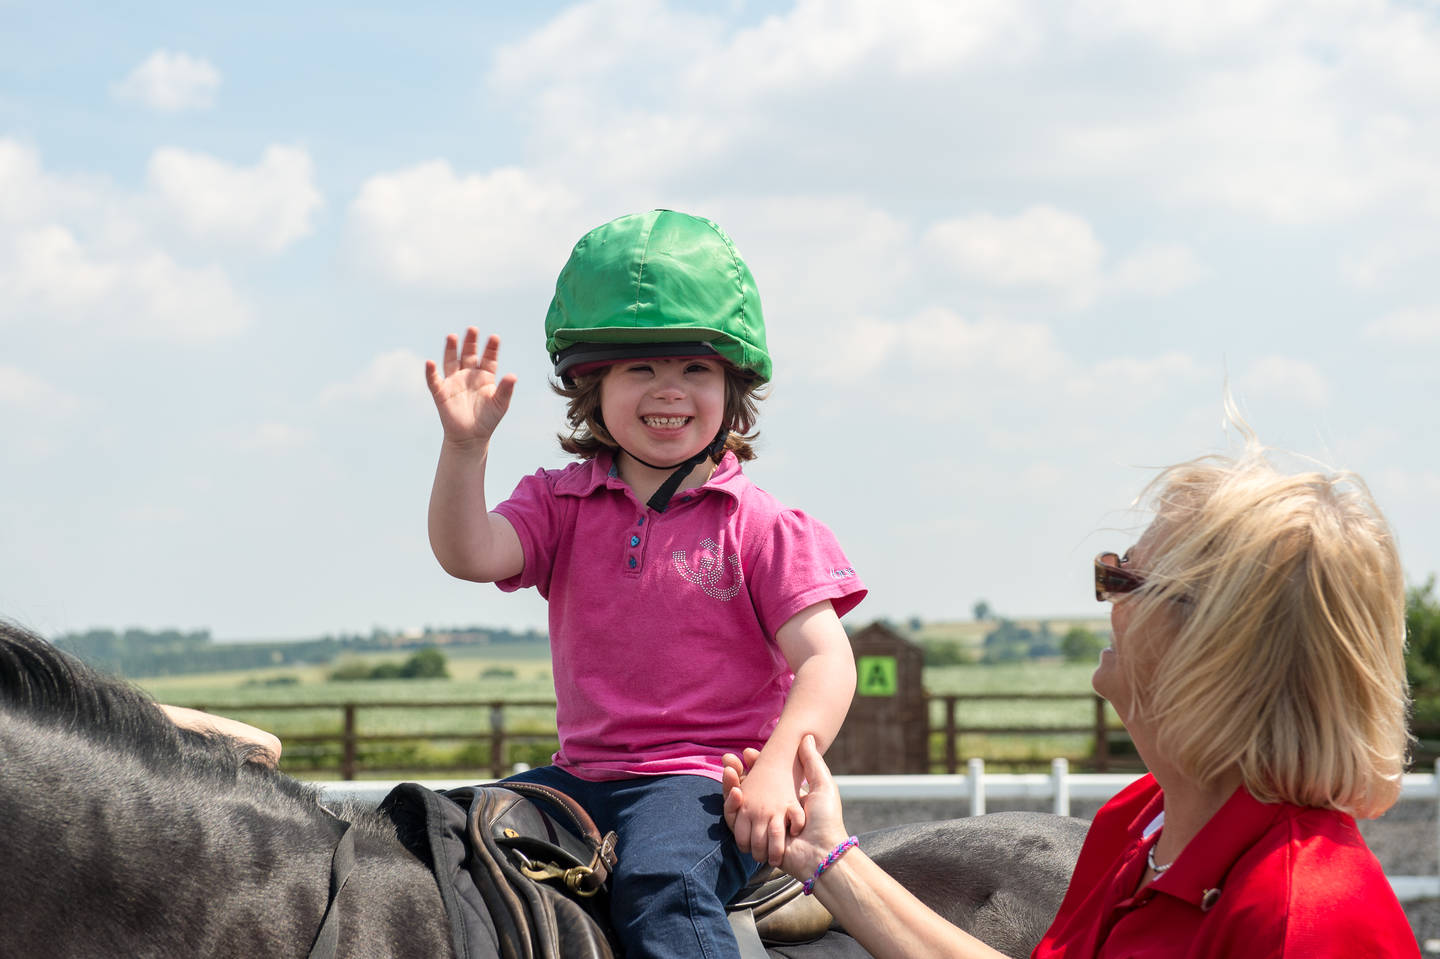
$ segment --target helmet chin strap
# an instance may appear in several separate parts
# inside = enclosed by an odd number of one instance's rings
[[[657,470],[673,469],[673,471],[656,490],[646,503],[647,507],[658,512],[664,512],[674,494],[684,480],[698,464],[708,458],[713,458],[717,463],[724,450],[729,431],[728,427],[722,426],[713,441],[704,448],[677,465],[667,465],[653,464],[640,458],[621,446],[622,451],[646,467]]]

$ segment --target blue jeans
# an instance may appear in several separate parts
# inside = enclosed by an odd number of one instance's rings
[[[611,919],[628,959],[735,958],[739,950],[723,908],[759,866],[749,855],[740,852],[724,819],[720,783],[702,776],[672,775],[599,782],[584,781],[550,765],[521,772],[510,779],[539,783],[559,789],[581,803],[602,833],[614,830],[618,838],[618,865],[611,884]]]

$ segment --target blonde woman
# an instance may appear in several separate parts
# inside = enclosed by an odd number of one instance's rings
[[[1416,937],[1353,818],[1381,815],[1397,799],[1407,749],[1403,577],[1392,533],[1361,481],[1352,475],[1311,472],[1289,475],[1274,468],[1246,430],[1251,445],[1238,460],[1210,457],[1167,468],[1147,490],[1156,518],[1127,554],[1104,553],[1095,560],[1096,597],[1112,604],[1113,646],[1103,652],[1092,682],[1122,719],[1150,773],[1117,795],[1095,816],[1059,914],[1032,955],[1038,959],[1085,957],[1341,957],[1418,956]],[[783,862],[876,957],[986,957],[1000,955],[929,911],[849,843],[832,780],[814,748],[800,752],[811,784],[805,828],[788,842]],[[741,761],[727,756],[727,811],[741,796]]]

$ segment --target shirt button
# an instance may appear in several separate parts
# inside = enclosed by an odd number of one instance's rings
[[[637,561],[633,555],[628,558],[628,567],[632,569],[636,567]]]
[[[643,526],[645,520],[645,516],[640,516],[637,521],[637,526]]]
[[[630,547],[637,547],[640,543],[640,537],[637,535],[632,535],[630,538]]]

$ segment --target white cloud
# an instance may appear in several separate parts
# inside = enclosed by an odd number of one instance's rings
[[[1036,28],[1022,4],[999,0],[959,3],[948,0],[894,0],[884,5],[862,0],[800,0],[787,15],[767,18],[759,27],[737,33],[733,40],[695,68],[696,86],[713,84],[743,91],[753,97],[823,85],[872,65],[902,76],[954,71],[973,61],[1009,60],[1034,47]]]
[[[488,81],[494,94],[533,116],[531,153],[546,169],[563,169],[566,183],[643,184],[647,189],[712,162],[803,164],[811,150],[819,161],[867,150],[850,85],[860,84],[888,102],[893,83],[924,83],[937,76],[964,74],[984,64],[1017,62],[1036,46],[1038,29],[1026,6],[1002,0],[898,0],[880,5],[867,0],[801,0],[787,11],[740,30],[718,16],[700,16],[659,0],[599,0],[570,6],[539,29],[498,51]],[[798,98],[810,105],[799,124],[793,109]],[[844,118],[837,131],[826,117]]]
[[[270,145],[254,167],[242,167],[229,164],[210,156],[176,148],[161,148],[152,155],[148,167],[148,185],[165,209],[174,215],[185,230],[195,236],[256,248],[268,253],[276,253],[312,231],[312,216],[320,207],[323,199],[313,183],[313,169],[309,153],[300,147]]]
[[[1226,40],[1244,39],[1272,19],[1280,3],[1276,0],[1080,0],[1072,6],[1069,27],[1081,36],[1132,35],[1175,52],[1193,53]]]
[[[1192,286],[1205,275],[1205,269],[1190,248],[1174,245],[1148,247],[1137,251],[1116,264],[1106,280],[1107,289],[1113,292],[1157,296],[1168,294]]]
[[[0,409],[5,407],[23,412],[68,414],[79,408],[80,402],[76,397],[15,366],[0,364]]]
[[[1373,9],[1357,18],[1347,36],[1346,49],[1348,56],[1376,76],[1384,79],[1396,92],[1434,102],[1440,95],[1440,35],[1433,12],[1396,6],[1387,9],[1378,17]]]
[[[893,0],[883,5],[863,0],[800,0],[786,14],[767,17],[754,27],[727,34],[721,20],[679,11],[658,0],[598,0],[569,7],[539,30],[499,51],[489,80],[501,89],[538,95],[543,101],[555,87],[575,89],[640,64],[648,76],[675,69],[682,81],[670,92],[681,101],[728,102],[813,89],[872,65],[899,76],[952,70],[970,61],[1009,60],[1033,46],[1037,28],[1022,5],[1002,0],[982,0],[960,4],[944,0]]]
[[[31,219],[40,203],[40,188],[43,181],[38,153],[32,148],[11,139],[0,139],[0,222],[21,222]]]
[[[1118,183],[1156,203],[1207,209],[1220,205],[1281,224],[1315,224],[1351,217],[1398,202],[1440,213],[1440,136],[1429,119],[1440,101],[1440,25],[1428,12],[1377,0],[1340,0],[1309,6],[1270,0],[1076,0],[1060,9],[1010,2],[803,0],[742,30],[729,19],[699,17],[659,1],[578,3],[497,54],[489,80],[497,93],[532,117],[529,153],[550,177],[591,195],[619,184],[655,186],[724,166],[760,167],[814,184],[841,169],[903,168],[907,173],[874,189],[901,193],[947,182],[934,168],[938,154],[977,176],[1059,176],[1064,180]],[[974,132],[959,133],[947,120],[967,116]]]
[[[823,349],[814,351],[814,365],[797,371],[839,383],[857,382],[872,375],[887,360],[901,340],[903,330],[902,325],[869,317],[859,317],[826,339]]]
[[[19,233],[7,243],[0,241],[0,297],[14,313],[32,311],[72,324],[81,324],[107,335],[186,340],[203,340],[231,335],[249,326],[250,312],[219,267],[181,268],[168,254],[154,249],[102,254],[87,248],[65,227],[54,225]]]
[[[801,359],[815,355],[814,344],[820,340],[832,345],[837,324],[881,310],[893,310],[897,294],[915,283],[916,259],[913,229],[901,218],[856,196],[780,196],[764,194],[727,203],[713,214],[730,234],[755,274],[766,316],[776,319],[767,332],[772,353]],[[694,212],[710,213],[708,207]]]
[[[835,331],[822,352],[820,364],[814,369],[818,375],[847,383],[871,375],[888,364],[896,364],[901,377],[944,375],[970,382],[996,379],[1011,383],[1037,383],[1067,371],[1071,362],[1061,349],[1046,324],[988,317],[970,321],[950,309],[930,306],[903,320],[887,321],[865,317]]]
[[[719,21],[674,11],[664,0],[598,0],[570,5],[539,29],[496,52],[488,81],[502,91],[534,93],[538,88],[567,87],[576,84],[592,85],[606,74],[640,62],[652,75],[663,67],[681,65],[712,48]],[[635,23],[645,23],[644,31],[635,29]]]
[[[1323,407],[1328,401],[1330,390],[1328,381],[1318,368],[1306,361],[1284,356],[1274,355],[1257,359],[1237,380],[1244,392],[1276,398],[1292,400],[1309,407]]]
[[[39,152],[34,147],[14,139],[0,137],[0,231],[7,225],[37,225],[63,216],[90,215],[103,210],[105,193],[110,189],[103,181],[75,176],[55,176],[44,169]]]
[[[1203,379],[1213,374],[1188,355],[1172,351],[1155,356],[1146,357],[1118,356],[1101,361],[1085,371],[1082,377],[1071,382],[1071,391],[1115,395],[1144,395],[1157,392],[1175,383]]]
[[[361,258],[392,280],[403,284],[455,290],[494,290],[553,275],[576,238],[591,225],[577,218],[577,201],[568,189],[516,168],[501,168],[485,174],[457,175],[446,160],[435,160],[395,172],[375,175],[366,181],[350,206],[348,229]]]
[[[1420,499],[1429,503],[1440,497],[1440,472],[1421,469],[1417,470],[1408,470],[1393,467],[1380,470],[1376,487],[1377,491],[1382,489],[1387,497]]]
[[[192,522],[190,510],[183,506],[173,505],[159,505],[151,503],[128,506],[120,511],[118,518],[121,522],[131,527],[152,532],[157,527],[179,528]]]
[[[1338,264],[1340,277],[1351,287],[1362,290],[1373,290],[1378,286],[1388,271],[1393,268],[1396,258],[1388,251],[1368,251],[1364,253],[1354,253],[1342,255]]]
[[[327,405],[338,403],[361,402],[398,396],[415,403],[430,400],[424,377],[425,359],[410,350],[401,349],[387,352],[374,357],[368,366],[349,379],[326,386],[320,394],[320,402]]]
[[[938,222],[927,231],[922,242],[948,266],[991,286],[1051,289],[1078,303],[1089,300],[1096,291],[1105,250],[1088,222],[1082,217],[1045,205],[1035,205],[1010,218],[986,213]]]
[[[748,127],[744,115],[731,114],[720,123],[713,110],[716,96],[729,96],[724,90],[696,88],[689,77],[695,65],[713,56],[725,32],[720,20],[676,10],[661,0],[598,0],[569,6],[535,32],[497,51],[486,83],[495,97],[524,108],[537,121],[530,126],[535,138],[532,151],[543,168],[564,168],[563,181],[584,190],[589,183],[611,188],[617,181],[639,184],[652,196],[657,180],[744,141]]]
[[[111,87],[112,93],[117,99],[137,103],[159,112],[173,112],[207,109],[213,106],[214,96],[221,82],[221,74],[209,61],[181,52],[174,53],[162,49],[153,53],[124,79]]]
[[[239,445],[244,449],[273,452],[286,452],[304,447],[310,444],[313,438],[310,432],[302,428],[283,423],[272,422],[260,424],[239,438]]]
[[[948,309],[932,308],[923,311],[903,325],[901,340],[911,363],[920,368],[944,371],[977,371],[1015,381],[1034,382],[1045,380],[1062,372],[1070,362],[1057,343],[1050,327],[1046,324],[987,317],[969,321]]]
[[[0,139],[0,300],[5,303],[0,322],[81,325],[107,336],[170,339],[182,341],[206,340],[234,335],[251,324],[251,309],[217,264],[195,265],[183,262],[157,238],[158,204],[153,196],[129,194],[104,181],[48,172],[34,149],[10,139]]]
[[[1377,162],[1388,170],[1396,164],[1385,155],[1402,146],[1380,117],[1346,117],[1335,108],[1336,91],[1328,68],[1302,57],[1284,56],[1234,68],[1196,73],[1170,109],[1143,116],[1081,124],[1059,134],[1058,161],[1085,175],[1125,176],[1193,203],[1217,203],[1280,223],[1312,223],[1349,215],[1375,200],[1388,185],[1369,164]],[[1153,181],[1156,171],[1164,171],[1164,184]]]
[[[87,407],[83,400],[46,380],[16,366],[0,363],[0,441],[4,447],[8,462],[12,465],[44,461],[61,450],[74,435],[72,419]]]
[[[1394,312],[1373,321],[1365,327],[1363,333],[1365,337],[1407,344],[1420,344],[1440,341],[1440,307],[1401,310]]]
[[[1078,7],[1064,48],[1069,54],[1165,49],[1165,64],[1153,72],[1153,82],[1058,123],[1057,148],[1046,154],[1055,172],[1123,178],[1174,204],[1221,205],[1281,224],[1318,224],[1381,210],[1392,201],[1440,213],[1440,189],[1433,176],[1440,140],[1429,120],[1440,101],[1440,20],[1407,4],[1346,0],[1311,5],[1250,0],[1151,2],[1140,0],[1089,0]]]
[[[1048,496],[1062,494],[1068,490],[1073,482],[1074,472],[1072,468],[1065,468],[1051,462],[1043,461],[1027,465],[1011,480],[1011,484],[1021,492]]]

